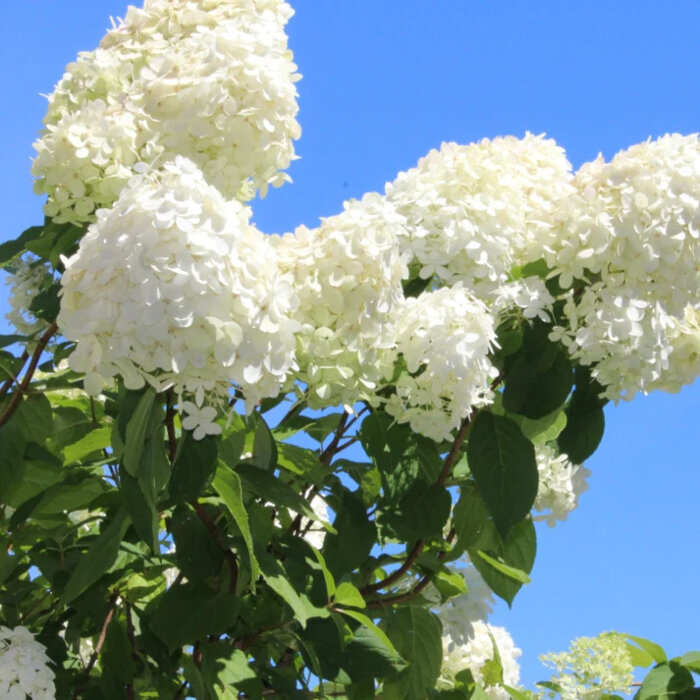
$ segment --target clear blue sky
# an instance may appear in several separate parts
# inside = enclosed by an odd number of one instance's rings
[[[700,128],[700,42],[700,4],[695,0],[631,0],[578,2],[507,0],[383,0],[298,0],[289,28],[290,44],[304,79],[299,83],[302,135],[291,174],[295,181],[254,206],[254,219],[265,232],[281,232],[339,211],[343,200],[378,188],[443,140],[469,142],[488,136],[546,132],[565,147],[575,167],[602,152],[608,158],[623,147],[668,132],[692,133]],[[523,679],[527,684],[544,677],[536,658],[543,651],[563,649],[572,637],[616,629],[653,638],[675,655],[700,644],[700,625],[698,536],[700,532],[698,435],[700,406],[700,382],[676,395],[655,395],[609,409],[605,442],[587,465],[594,472],[579,509],[553,531],[542,526],[533,583],[521,592],[512,611],[499,610],[494,622],[506,625],[523,651]],[[0,6],[0,42],[5,58],[0,81],[3,94],[0,193],[3,217],[2,240],[41,220],[40,201],[32,195],[28,161],[46,104],[39,94],[49,92],[77,51],[95,48],[111,15],[122,15],[127,3],[117,0],[5,0]]]

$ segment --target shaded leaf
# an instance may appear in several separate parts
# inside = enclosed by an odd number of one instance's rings
[[[524,437],[518,426],[510,419],[483,411],[477,415],[471,429],[467,449],[468,462],[480,493],[502,537],[506,536],[509,529],[528,514],[534,503],[537,493],[539,479],[534,447],[530,441]]]
[[[88,550],[79,561],[69,578],[62,595],[63,602],[69,603],[76,598],[87,588],[100,578],[112,565],[116,559],[122,539],[130,523],[126,510],[123,507],[107,525],[99,536],[93,541]]]
[[[259,564],[255,555],[253,538],[250,529],[247,510],[243,502],[241,481],[238,476],[233,470],[225,468],[218,468],[213,482],[213,486],[226,505],[244,540],[248,552],[253,589],[260,574]]]

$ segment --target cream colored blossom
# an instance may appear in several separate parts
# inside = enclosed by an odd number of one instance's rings
[[[542,514],[534,517],[534,520],[545,520],[550,527],[555,526],[557,521],[565,521],[569,513],[577,507],[579,496],[589,488],[586,480],[592,472],[581,465],[573,464],[565,453],[559,454],[550,445],[536,445],[535,448],[539,477],[538,493],[534,504],[534,509]]]
[[[302,226],[293,233],[273,238],[282,269],[293,276],[295,289],[300,301],[296,316],[302,327],[298,340],[299,379],[309,386],[308,403],[313,408],[342,404],[351,406],[363,397],[373,401],[374,392],[393,365],[394,331],[391,314],[403,298],[401,283],[408,273],[397,242],[403,230],[403,220],[380,195],[368,194],[360,200],[345,202],[343,213],[323,219],[319,227],[311,230]]]
[[[24,700],[28,697],[32,700],[51,700],[55,699],[54,673],[47,665],[52,662],[47,655],[45,647],[37,641],[29,630],[22,626],[11,628],[0,626],[0,700]]]
[[[395,313],[396,335],[396,350],[403,358],[406,369],[395,382],[395,392],[386,400],[386,411],[400,423],[410,423],[412,430],[437,441],[449,439],[451,433],[473,409],[490,403],[494,398],[488,384],[498,374],[488,357],[495,344],[494,320],[485,305],[459,284],[452,287],[425,292],[417,297],[405,299]]]
[[[11,276],[6,278],[5,283],[10,286],[10,292],[9,301],[11,310],[5,314],[5,318],[21,335],[30,335],[37,334],[48,328],[48,322],[36,316],[30,309],[31,304],[39,293],[47,288],[53,280],[48,263],[42,262],[30,254],[17,262],[11,271]]]
[[[624,637],[616,632],[605,632],[593,638],[582,637],[573,641],[568,652],[550,653],[540,656],[542,663],[558,672],[550,680],[561,686],[561,700],[595,700],[605,693],[629,692],[633,677],[633,665]]]
[[[35,145],[37,152],[32,171],[36,178],[35,191],[48,195],[45,213],[56,220],[80,223],[93,220],[95,210],[112,204],[139,162],[162,164],[182,154],[200,166],[208,182],[218,187],[226,196],[247,200],[270,185],[279,186],[289,177],[284,174],[294,156],[293,140],[299,137],[295,83],[298,79],[284,28],[293,11],[283,0],[146,0],[142,9],[131,7],[122,21],[110,30],[95,51],[81,53],[75,63],[71,63],[50,97],[44,131]]]
[[[512,638],[505,628],[491,625],[482,621],[470,621],[460,620],[443,622],[443,659],[438,688],[447,689],[454,687],[454,678],[461,671],[469,669],[477,683],[484,683],[483,670],[485,664],[496,657],[497,652],[502,665],[504,685],[517,686],[519,682],[520,670],[517,658],[523,653],[514,644]],[[508,700],[511,696],[502,686],[495,684],[486,687],[486,695],[493,700]]]
[[[571,193],[571,167],[562,149],[552,140],[528,134],[522,139],[503,137],[464,146],[447,142],[420,160],[416,168],[401,173],[386,188],[386,197],[407,220],[406,233],[401,239],[402,248],[407,251],[421,278],[435,277],[447,285],[459,281],[483,300],[488,300],[496,288],[509,280],[512,268],[541,258],[555,233],[554,209],[558,201]]]
[[[65,262],[59,328],[65,337],[78,343],[70,359],[71,368],[86,373],[86,391],[99,391],[103,380],[119,374],[128,388],[135,389],[148,383],[160,391],[172,386],[177,394],[194,396],[195,411],[187,404],[185,423],[199,435],[215,432],[210,408],[202,408],[205,401],[225,400],[231,382],[243,391],[249,411],[263,397],[276,396],[295,366],[294,352],[297,323],[289,318],[297,302],[287,278],[280,273],[270,241],[249,223],[250,210],[236,201],[226,201],[191,161],[180,158],[157,171],[151,170],[133,179],[110,210],[101,210],[80,244],[78,252]]]

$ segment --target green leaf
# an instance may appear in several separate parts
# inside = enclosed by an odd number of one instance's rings
[[[382,623],[385,631],[394,644],[401,657],[408,662],[409,666],[386,680],[384,685],[385,697],[390,698],[404,698],[408,700],[424,700],[428,690],[433,689],[439,675],[442,661],[442,626],[438,618],[428,610],[415,606],[408,606],[397,609]]]
[[[121,542],[130,523],[130,519],[123,507],[109,523],[98,537],[94,539],[88,550],[81,558],[69,578],[62,596],[64,603],[68,604],[76,598],[103,575],[116,560]]]
[[[157,602],[150,623],[150,628],[172,651],[209,635],[218,635],[224,633],[236,623],[240,608],[240,601],[233,593],[216,593],[203,582],[187,582],[170,588]]]
[[[120,486],[123,493],[126,508],[138,537],[149,546],[152,552],[158,552],[158,540],[159,518],[153,503],[149,503],[137,479],[129,475],[123,468],[120,472]]]
[[[513,421],[517,423],[525,436],[535,445],[543,445],[556,439],[564,429],[567,423],[567,417],[565,412],[558,409],[552,413],[539,419],[534,420],[515,414],[509,416]]]
[[[690,671],[674,661],[659,664],[646,675],[639,691],[635,696],[635,700],[665,700],[694,687],[693,677]]]
[[[667,661],[667,655],[661,646],[647,639],[637,636],[626,634],[621,635],[638,645],[642,649],[657,663],[661,663]]]
[[[277,458],[279,466],[296,475],[304,477],[308,480],[315,484],[320,484],[326,476],[326,471],[321,464],[317,453],[312,450],[294,445],[283,443],[278,445],[278,454]]]
[[[59,283],[55,282],[49,287],[38,292],[33,298],[30,304],[29,309],[36,317],[52,323],[57,317],[60,307],[59,292],[61,288]]]
[[[48,399],[42,394],[36,394],[21,401],[12,417],[12,422],[20,428],[26,440],[42,444],[51,435],[53,422],[51,405]]]
[[[185,506],[178,506],[173,513],[170,528],[175,546],[175,556],[178,568],[189,581],[196,581],[213,576],[218,572],[223,561],[223,553],[218,544],[194,512]]]
[[[24,464],[24,456],[26,441],[22,430],[11,421],[0,426],[0,444],[2,448],[0,452],[0,502],[8,505],[19,485]]]
[[[348,582],[342,582],[337,586],[334,598],[335,604],[341,606],[348,606],[356,608],[366,608],[366,603],[360,591],[352,584]]]
[[[138,478],[139,472],[141,457],[150,429],[150,418],[156,395],[155,390],[151,387],[147,387],[141,396],[133,413],[127,422],[125,443],[123,457],[123,463],[126,470],[131,476]]]
[[[310,546],[309,548],[316,560],[323,577],[326,589],[327,598],[329,602],[335,594],[336,586],[333,576],[327,566],[324,558],[321,552],[314,547]]]
[[[198,441],[194,439],[191,432],[185,432],[179,441],[177,453],[172,466],[168,491],[171,499],[176,503],[192,500],[196,500],[216,470],[217,460],[217,442],[215,436],[209,435]]]
[[[0,245],[0,266],[4,266],[14,258],[22,253],[26,249],[26,245],[40,237],[44,229],[44,226],[33,226],[24,230],[22,234],[15,239],[4,242]]]
[[[223,436],[218,442],[218,456],[228,467],[233,468],[239,463],[244,447],[247,429],[246,424],[238,413],[231,416],[230,424],[224,430]]]
[[[538,487],[538,472],[534,448],[531,442],[525,438],[516,423],[507,418],[482,411],[477,416],[471,428],[467,449],[467,457],[479,491],[502,537],[506,536],[509,529],[528,514],[536,498]]]
[[[247,511],[243,500],[241,483],[237,474],[231,469],[219,467],[213,482],[213,486],[226,505],[244,540],[248,552],[251,574],[251,580],[253,589],[260,574],[260,568],[255,554],[253,538],[250,530]]]
[[[453,518],[453,526],[456,532],[457,538],[456,546],[461,550],[473,547],[487,549],[500,542],[500,537],[496,531],[493,522],[489,517],[489,513],[475,484],[471,482],[460,486],[460,497],[454,509]]]
[[[258,551],[257,555],[265,581],[274,592],[288,604],[294,613],[295,618],[304,628],[308,619],[318,617],[328,617],[330,613],[326,608],[320,608],[312,604],[305,594],[299,594],[289,581],[289,577],[282,564],[264,551]]]
[[[312,520],[322,523],[329,533],[335,530],[324,522],[311,508],[305,499],[300,496],[290,487],[280,479],[268,472],[258,467],[242,463],[237,467],[236,472],[240,477],[245,488],[267,501],[279,506],[283,506]]]
[[[380,523],[387,528],[397,537],[405,541],[411,541],[422,539],[441,534],[444,525],[449,517],[451,508],[451,500],[449,492],[442,486],[438,484],[429,484],[419,479],[397,505],[382,511],[379,517]]]
[[[253,447],[252,462],[257,466],[268,471],[272,471],[276,468],[277,462],[277,448],[275,440],[265,420],[258,414],[255,420],[257,420],[254,437]]]
[[[399,661],[401,656],[385,631],[378,626],[366,615],[355,610],[345,609],[335,609],[340,613],[357,621],[371,632],[391,655],[394,661]]]
[[[696,673],[700,673],[700,651],[688,651],[680,657],[674,660],[686,668]]]
[[[525,519],[511,528],[507,536],[500,546],[488,553],[480,550],[469,550],[472,562],[492,590],[510,605],[523,584],[530,581],[528,574],[532,571],[536,554],[536,533],[534,525],[530,519]]]
[[[60,406],[53,409],[53,439],[59,447],[74,444],[88,433],[94,429],[90,418],[81,409],[71,406]]]
[[[477,555],[507,577],[524,584],[531,582],[529,576],[522,571],[513,567],[511,567],[491,557],[481,550],[477,550]]]
[[[401,670],[405,666],[382,630],[372,623],[373,629],[363,624],[356,629],[353,639],[348,643],[343,656],[342,665],[355,683],[385,676],[393,671]],[[370,697],[365,694],[364,698]]]
[[[608,400],[599,398],[604,389],[599,383],[591,378],[589,368],[579,367],[576,371],[576,387],[566,409],[567,425],[558,437],[560,451],[566,453],[573,463],[582,464],[597,448],[604,434],[605,422],[603,407]]]
[[[517,353],[509,358],[506,364],[506,383],[503,395],[503,406],[507,412],[520,414],[532,419],[542,418],[563,405],[572,388],[574,378],[572,366],[566,349],[548,340],[550,326],[537,319],[525,329],[522,346]]]
[[[29,336],[20,335],[16,334],[0,334],[0,349],[16,343],[21,343],[27,340]]]
[[[352,572],[366,561],[376,540],[377,534],[375,523],[368,519],[366,510],[359,496],[345,491],[333,524],[336,534],[326,535],[323,551],[327,566],[336,579],[341,577],[345,573]]]
[[[64,466],[79,461],[93,453],[102,450],[110,445],[111,437],[111,427],[104,427],[92,431],[74,443],[65,447],[63,451],[64,459]]]
[[[214,642],[204,646],[202,652],[202,675],[210,690],[212,698],[219,698],[223,700],[236,700],[243,695],[251,700],[261,700],[263,687],[262,683],[250,665],[245,653],[239,649],[232,648],[228,642]]]

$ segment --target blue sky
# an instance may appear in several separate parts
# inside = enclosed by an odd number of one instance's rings
[[[343,200],[379,188],[443,141],[468,142],[504,134],[546,133],[563,145],[575,167],[602,152],[607,158],[628,145],[669,132],[691,133],[699,129],[700,3],[684,0],[662,3],[638,0],[572,2],[511,0],[343,1],[296,0],[289,41],[304,79],[299,83],[302,135],[297,150],[301,157],[290,169],[294,182],[254,204],[254,218],[262,231],[282,232],[340,211]],[[652,638],[674,655],[700,645],[700,610],[697,603],[699,511],[698,442],[700,383],[674,395],[652,395],[608,410],[606,435],[600,449],[586,465],[594,472],[578,511],[554,529],[539,528],[540,547],[531,584],[517,597],[512,611],[499,609],[494,622],[507,626],[522,651],[523,679],[527,684],[544,677],[536,654],[564,648],[572,637],[616,629]],[[0,79],[4,108],[0,114],[5,141],[0,151],[2,240],[18,235],[26,227],[41,221],[40,200],[32,194],[29,161],[46,103],[38,94],[49,92],[77,51],[95,48],[111,15],[122,15],[127,3],[116,0],[34,0],[0,5],[0,41],[6,61]]]

